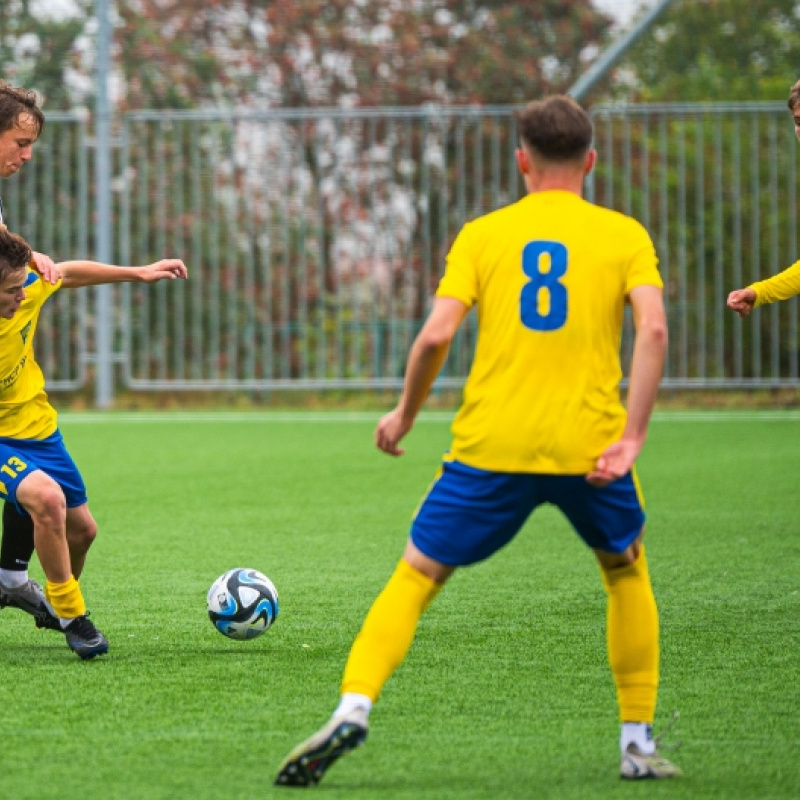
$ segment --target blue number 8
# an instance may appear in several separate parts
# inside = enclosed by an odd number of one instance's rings
[[[568,295],[566,287],[559,280],[567,273],[567,248],[559,242],[541,240],[529,242],[523,249],[522,260],[523,273],[531,279],[523,287],[520,297],[520,313],[522,322],[527,328],[537,331],[554,331],[560,329],[566,323],[568,310]],[[546,314],[542,314],[539,309],[539,290],[545,290],[549,296],[549,307]],[[550,267],[548,272],[541,272],[541,256],[549,255]]]

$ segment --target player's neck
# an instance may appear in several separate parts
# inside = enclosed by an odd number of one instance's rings
[[[577,174],[573,171],[559,171],[525,175],[525,182],[528,193],[532,194],[547,191],[564,191],[573,193],[579,196],[583,195],[583,174]]]

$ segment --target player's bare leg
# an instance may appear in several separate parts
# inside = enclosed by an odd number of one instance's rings
[[[87,554],[97,535],[97,525],[86,503],[74,508],[68,508],[66,514],[66,534],[68,543],[72,573],[75,578],[79,579],[84,567]]]
[[[56,482],[40,470],[34,470],[20,482],[16,492],[17,501],[31,515],[34,525],[34,542],[41,565],[47,579],[45,594],[47,600],[56,615],[65,634],[68,646],[83,659],[91,659],[108,651],[108,642],[88,618],[84,600],[78,583],[72,573],[66,527],[66,503],[63,492]]]
[[[65,583],[72,576],[66,533],[66,502],[63,493],[57,483],[39,469],[32,472],[20,482],[17,492],[17,500],[31,516],[34,524],[34,541],[37,554],[43,570],[49,582],[58,583]]]

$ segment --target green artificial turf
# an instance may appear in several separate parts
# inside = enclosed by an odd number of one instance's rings
[[[450,440],[444,415],[422,419],[407,440],[407,455],[393,460],[373,448],[372,432],[377,415],[67,415],[60,421],[67,443],[83,472],[100,532],[81,582],[94,620],[112,642],[109,655],[84,664],[68,650],[59,634],[36,630],[27,616],[11,608],[0,612],[0,719],[4,736],[1,797],[103,800],[193,800],[295,796],[299,790],[272,788],[275,770],[286,751],[324,722],[337,701],[338,683],[351,640],[402,551],[411,515]],[[553,509],[539,510],[512,544],[490,561],[458,573],[424,617],[409,657],[389,683],[373,715],[367,745],[338,763],[313,792],[321,797],[373,800],[648,798],[796,798],[800,796],[800,665],[800,416],[764,415],[666,415],[655,420],[639,466],[649,516],[646,543],[662,623],[662,678],[656,729],[679,710],[676,760],[687,774],[679,781],[632,784],[619,781],[615,695],[605,658],[605,600],[594,560]],[[216,576],[237,565],[266,572],[280,591],[281,609],[274,627],[254,642],[230,642],[215,631],[205,615],[205,593]]]

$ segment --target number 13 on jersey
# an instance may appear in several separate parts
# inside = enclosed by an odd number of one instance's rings
[[[520,297],[520,313],[522,323],[529,329],[545,332],[558,330],[566,323],[568,311],[568,293],[566,287],[560,280],[566,274],[568,266],[568,250],[561,242],[542,240],[535,240],[526,244],[522,253],[522,268],[529,281],[523,286]]]

